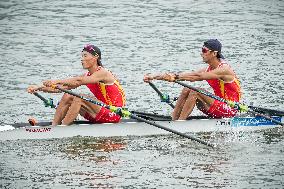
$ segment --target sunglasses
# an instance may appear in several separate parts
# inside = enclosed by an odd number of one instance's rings
[[[208,52],[212,51],[214,50],[207,49],[209,48],[202,47],[202,53],[204,54]],[[219,51],[215,51],[213,52],[217,52]]]
[[[209,49],[203,47],[202,50],[203,55],[204,54],[210,51],[213,51]]]

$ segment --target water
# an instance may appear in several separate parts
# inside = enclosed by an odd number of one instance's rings
[[[47,120],[51,119],[54,111],[44,107],[37,98],[24,92],[29,84],[40,84],[42,80],[60,78],[81,74],[80,53],[83,46],[87,43],[94,43],[102,49],[103,64],[120,78],[127,95],[129,109],[169,114],[171,110],[166,104],[160,103],[158,97],[149,86],[142,81],[143,75],[148,72],[187,71],[198,69],[206,65],[201,61],[200,50],[203,42],[210,38],[218,38],[223,44],[223,53],[242,81],[244,103],[256,105],[284,111],[283,82],[284,63],[283,59],[284,45],[283,33],[284,19],[284,2],[275,0],[269,1],[259,0],[251,2],[242,0],[238,1],[226,0],[220,2],[184,0],[132,1],[128,0],[118,1],[107,0],[102,2],[84,1],[2,0],[0,4],[0,29],[1,33],[0,68],[1,89],[0,94],[0,123],[25,122],[30,116]],[[218,150],[210,150],[203,146],[175,136],[139,137],[107,139],[85,139],[75,138],[60,140],[46,140],[1,142],[0,164],[1,178],[0,188],[218,188],[283,188],[283,128],[277,131],[225,135],[217,134],[203,135],[199,137],[218,143]],[[155,82],[159,88],[173,96],[177,96],[181,89],[178,85],[165,82]],[[61,95],[42,94],[46,97],[60,99]],[[113,149],[104,151],[106,142],[108,146],[119,143]],[[193,86],[202,87],[204,82],[195,82]],[[77,91],[87,92],[83,87]]]

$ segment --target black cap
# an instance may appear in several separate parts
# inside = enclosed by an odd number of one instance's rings
[[[221,54],[222,44],[216,39],[209,39],[208,41],[204,42],[204,46],[213,51],[216,51],[217,53],[217,58],[225,59],[223,58],[225,57]]]

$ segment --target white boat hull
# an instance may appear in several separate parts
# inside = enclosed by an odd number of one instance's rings
[[[141,122],[130,121],[124,120],[123,122],[114,124],[107,123],[103,124],[84,124],[65,126],[23,126],[16,128],[9,126],[5,126],[11,129],[3,131],[4,126],[0,132],[0,141],[23,139],[42,139],[61,138],[78,136],[103,137],[126,136],[142,136],[149,135],[172,134],[169,132],[148,124]],[[185,133],[212,132],[227,132],[250,131],[273,128],[277,127],[281,127],[264,118],[258,117],[234,117],[236,118],[224,119],[195,119],[183,121],[156,121],[156,123],[180,132]],[[283,122],[283,117],[273,117],[277,120]]]

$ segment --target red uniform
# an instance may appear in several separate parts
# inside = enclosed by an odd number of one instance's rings
[[[89,89],[99,101],[103,102],[104,104],[111,105],[118,107],[122,107],[125,106],[125,102],[126,102],[125,98],[125,94],[121,86],[117,80],[112,84],[105,84],[101,82],[93,84],[88,84],[86,85]],[[101,107],[101,109],[99,113],[94,117],[88,113],[86,113],[83,117],[90,121],[96,123],[113,123],[118,122],[121,118],[120,116],[112,112],[108,109],[104,107]],[[101,67],[100,67],[96,70],[98,71]],[[87,73],[88,76],[91,73]]]
[[[241,93],[240,84],[237,78],[234,78],[234,80],[230,82],[225,82],[221,80],[215,79],[210,80],[206,80],[211,87],[213,88],[215,95],[230,101],[239,102],[241,98]],[[212,117],[216,118],[229,117],[233,117],[237,113],[237,109],[233,109],[226,104],[226,103],[215,100],[213,104],[211,106],[208,111],[204,111],[204,113]],[[227,66],[227,63],[222,60],[218,67],[219,68],[226,64]],[[208,72],[212,70],[210,66],[209,65],[206,71]]]

